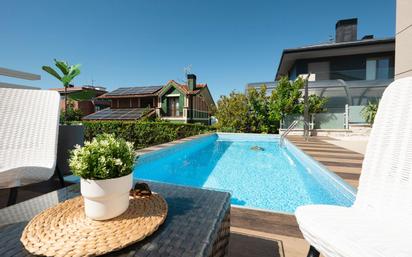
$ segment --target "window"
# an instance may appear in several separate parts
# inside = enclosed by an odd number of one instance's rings
[[[175,117],[176,117],[180,116],[179,105],[179,97],[169,97],[167,98],[168,104],[168,116]]]
[[[315,62],[311,63],[308,63],[308,73],[313,74],[314,74],[315,80],[329,80],[330,69],[330,65],[329,62]]]
[[[368,59],[366,63],[366,80],[370,80],[389,79],[390,77],[390,66],[389,68],[390,63],[389,58],[376,58],[374,59]]]
[[[388,79],[389,77],[389,59],[387,58],[383,59],[378,60],[377,65],[377,79]]]

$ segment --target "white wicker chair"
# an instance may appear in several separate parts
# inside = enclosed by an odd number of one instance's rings
[[[384,92],[370,137],[365,156],[356,200],[353,206],[349,208],[323,205],[309,205],[298,208],[295,214],[301,230],[306,240],[312,245],[308,256],[318,256],[315,248],[326,257],[369,257],[385,256],[408,257],[412,256],[412,117],[412,77],[395,80]]]
[[[59,123],[59,111],[60,97],[58,93],[54,91],[0,88],[0,188],[14,188],[41,181],[48,180],[54,173],[56,162],[57,143]]]

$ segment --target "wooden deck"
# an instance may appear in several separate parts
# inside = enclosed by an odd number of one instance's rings
[[[330,138],[324,137],[312,137],[307,143],[302,136],[289,136],[288,139],[306,153],[335,173],[355,188],[357,188],[364,156],[363,155],[346,149],[326,142],[324,141]]]
[[[295,216],[291,215],[240,208],[232,207],[231,212],[231,239],[229,249],[230,257],[299,257],[306,256],[309,246],[302,237],[296,222]],[[341,177],[350,184],[357,188],[363,157],[363,155],[348,150],[326,142],[325,141],[329,138],[317,137],[310,138],[308,142],[304,141],[302,137],[292,136],[287,138],[308,154]],[[57,189],[59,186],[57,178],[52,180],[29,186],[24,187],[19,190],[18,201],[23,201],[47,192]],[[184,139],[177,142],[173,142],[163,145],[142,150],[141,153],[161,149],[165,147],[190,140],[191,139]],[[0,190],[0,208],[5,207],[8,195],[8,190]]]

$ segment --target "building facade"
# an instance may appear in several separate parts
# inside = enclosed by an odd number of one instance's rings
[[[269,93],[276,88],[276,81],[283,77],[293,80],[300,76],[309,76],[309,94],[314,94],[328,98],[327,107],[327,113],[317,115],[314,119],[314,127],[318,129],[348,129],[352,125],[358,125],[365,124],[365,120],[361,116],[361,109],[370,102],[378,102],[382,95],[384,90],[394,80],[395,52],[395,38],[389,38],[375,39],[373,35],[367,35],[358,40],[357,33],[357,19],[338,20],[335,27],[336,34],[334,40],[324,43],[293,48],[283,50],[276,73],[274,82],[251,83],[245,86],[258,88],[265,84],[268,88]]]
[[[143,117],[156,115],[156,117],[173,122],[186,123],[195,123],[210,124],[211,111],[215,104],[208,88],[207,84],[198,84],[194,74],[187,74],[187,83],[182,84],[172,80],[164,85],[154,86],[120,88],[99,97],[99,99],[105,99],[111,101],[111,108],[94,113],[83,118],[85,120],[137,120]]]

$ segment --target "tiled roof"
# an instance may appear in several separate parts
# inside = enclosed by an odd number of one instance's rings
[[[178,86],[184,93],[189,94],[195,94],[199,93],[202,88],[207,87],[207,84],[197,84],[196,86],[196,90],[190,91],[187,84],[181,84],[173,80],[166,84],[169,84],[171,82],[172,82]]]

